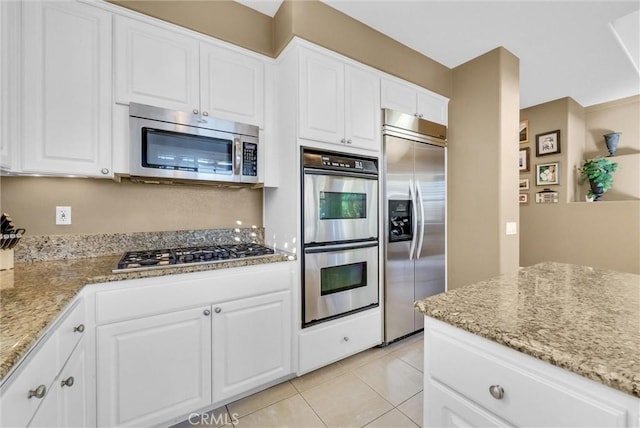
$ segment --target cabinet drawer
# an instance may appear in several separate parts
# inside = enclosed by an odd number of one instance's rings
[[[86,333],[86,321],[85,304],[84,299],[79,298],[77,304],[69,310],[69,312],[57,327],[55,333],[55,338],[57,351],[56,366],[56,374],[64,365],[79,341]]]
[[[369,348],[381,343],[381,314],[380,307],[332,322],[302,332],[299,337],[299,374],[310,371]]]
[[[605,426],[610,427],[625,426],[626,411],[612,403],[606,403],[578,392],[530,371],[496,355],[461,342],[435,331],[429,331],[425,341],[426,346],[425,353],[428,357],[427,375],[452,389],[491,412],[516,425],[539,426]],[[488,389],[493,385],[500,385],[505,393],[501,399],[494,398]],[[510,351],[506,346],[503,352]]]

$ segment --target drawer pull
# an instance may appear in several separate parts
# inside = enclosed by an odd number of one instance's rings
[[[504,396],[504,388],[499,385],[490,385],[489,390],[490,394],[496,399],[502,399]]]
[[[84,332],[85,328],[86,327],[82,324],[77,325],[79,326],[74,327],[73,331],[75,332],[79,332],[80,333]]]
[[[211,312],[209,309],[205,309],[203,312],[203,313],[205,316],[209,316]]]
[[[349,340],[349,337],[346,336],[342,339],[346,342],[350,341]]]
[[[215,309],[215,313],[221,313],[222,309],[220,307],[216,307]]]
[[[28,395],[28,399],[32,399],[30,398],[35,397],[41,399],[45,396],[46,392],[46,386],[44,385],[39,385],[38,387],[34,389],[29,391]]]
[[[61,381],[61,387],[67,386],[69,387],[73,386],[74,382],[74,379],[71,375],[70,377],[66,379]]]

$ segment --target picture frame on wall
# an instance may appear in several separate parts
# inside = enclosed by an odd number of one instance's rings
[[[560,130],[556,130],[554,131],[548,132],[541,134],[536,134],[536,156],[538,157],[548,155],[557,154],[561,153],[560,138]]]
[[[519,195],[519,203],[522,204],[527,204],[528,202],[528,194],[524,193],[525,194],[521,193]]]
[[[560,172],[560,162],[551,162],[553,163],[539,164],[536,165],[536,186],[557,185],[561,182],[559,180]]]
[[[523,179],[519,179],[519,190],[526,190],[530,189],[530,182],[529,178],[525,178]]]
[[[528,143],[529,139],[529,125],[528,120],[525,119],[520,121],[519,134],[519,144]]]
[[[530,170],[530,149],[531,148],[527,147],[525,148],[521,148],[519,151],[519,171],[522,172],[526,172]]]

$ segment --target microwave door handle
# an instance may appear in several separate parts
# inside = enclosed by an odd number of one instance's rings
[[[235,139],[234,137],[234,175],[238,176],[239,174],[240,176],[241,162],[242,159],[241,154],[242,154],[241,147],[241,143],[240,138],[236,137]]]
[[[413,180],[410,179],[409,183],[410,191],[410,195],[412,206],[412,237],[410,247],[409,260],[414,260],[414,253],[416,245],[417,225],[417,209],[416,198]]]
[[[417,251],[415,257],[416,259],[420,258],[423,243],[425,227],[425,213],[421,187],[419,182],[420,181],[416,180],[416,188],[417,198],[419,202],[421,215],[420,216],[420,231],[418,239],[418,246]]]

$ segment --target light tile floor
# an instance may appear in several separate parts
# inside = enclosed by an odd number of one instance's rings
[[[280,384],[215,410],[210,420],[219,423],[199,425],[216,426],[237,421],[236,426],[241,428],[286,427],[296,428],[319,427],[374,427],[397,428],[422,426],[423,404],[423,334],[420,333],[383,348],[373,348],[305,375]],[[174,427],[184,428],[195,425],[185,422]]]

